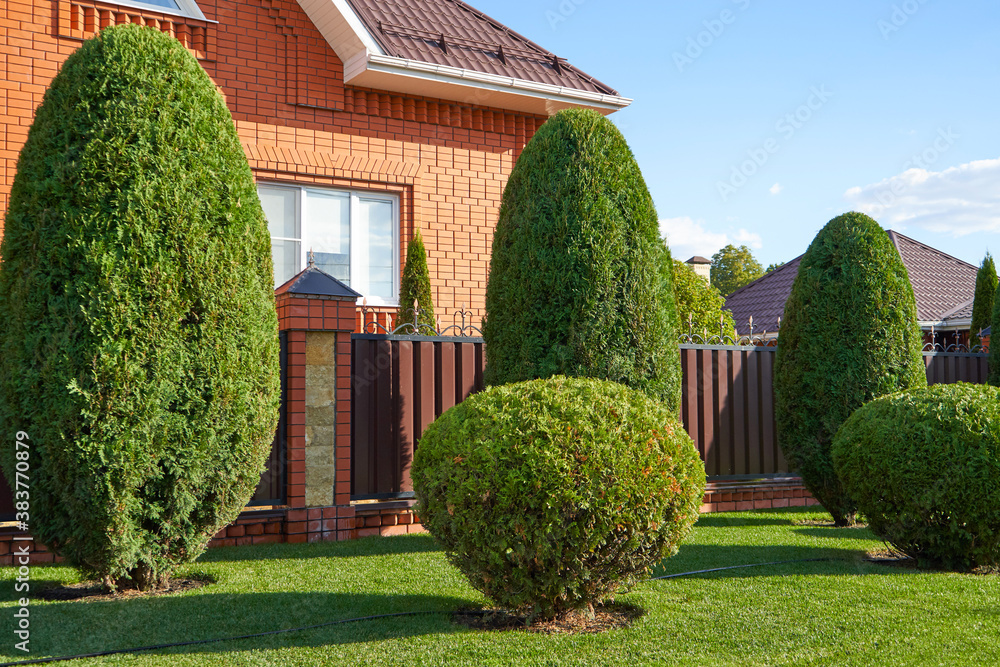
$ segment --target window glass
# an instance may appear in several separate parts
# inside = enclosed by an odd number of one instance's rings
[[[367,273],[368,294],[388,300],[395,300],[394,249],[394,236],[393,203],[382,199],[374,199],[359,197],[359,228],[363,226],[367,228],[366,238],[368,242],[368,248],[362,259],[363,263],[368,265],[358,267]]]
[[[308,246],[305,251],[312,251],[318,268],[349,285],[351,284],[350,265],[350,239],[350,195],[346,193],[326,192],[309,190],[305,192],[306,202],[306,215],[308,231]]]
[[[319,188],[260,184],[258,192],[271,237],[276,287],[286,282],[306,266],[308,254],[312,251],[316,266],[361,293],[374,305],[396,305],[398,297],[398,216],[396,200],[391,196]]]
[[[297,189],[280,187],[264,186],[259,186],[258,191],[260,199],[268,224],[271,236],[279,238],[300,238],[299,227],[296,213],[298,193]]]
[[[145,4],[154,5],[159,7],[163,7],[180,11],[179,5],[173,0],[139,0],[140,4]]]

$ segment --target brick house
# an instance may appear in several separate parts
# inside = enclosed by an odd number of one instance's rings
[[[521,149],[547,117],[564,108],[591,108],[608,115],[631,102],[560,58],[458,0],[4,0],[0,10],[0,214],[6,210],[19,152],[44,92],[65,58],[101,28],[122,23],[144,24],[173,35],[193,53],[224,94],[255,177],[271,231],[279,311],[287,358],[285,430],[287,465],[284,506],[242,521],[219,539],[234,541],[344,539],[368,532],[405,532],[410,517],[382,519],[391,530],[364,528],[350,501],[350,334],[357,329],[356,298],[350,293],[314,294],[284,283],[306,268],[306,253],[313,250],[318,267],[338,278],[384,314],[396,311],[401,267],[408,242],[420,228],[427,249],[437,313],[445,324],[465,309],[476,323],[482,318],[491,241],[503,188]]]

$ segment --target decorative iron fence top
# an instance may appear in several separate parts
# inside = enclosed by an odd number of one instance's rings
[[[679,339],[680,345],[687,345],[711,347],[732,347],[736,348],[773,347],[778,344],[782,318],[777,319],[778,330],[770,332],[766,330],[756,334],[752,315],[748,320],[749,334],[741,335],[735,330],[727,331],[724,318],[720,317],[718,333],[710,333],[704,326],[701,332],[696,332],[693,319],[689,314],[688,321],[688,332],[680,335]],[[932,342],[922,345],[923,354],[963,354],[974,355],[987,353],[988,348],[980,344],[970,346],[964,343],[937,343],[937,337],[941,334],[932,326],[930,330]]]
[[[401,336],[413,336],[443,338],[482,338],[482,330],[472,324],[474,314],[472,310],[467,310],[464,303],[460,309],[454,313],[454,317],[457,322],[450,326],[442,328],[440,318],[436,318],[435,327],[419,321],[426,312],[419,308],[419,303],[415,301],[412,321],[401,322],[393,328],[390,317],[387,313],[386,325],[378,321],[379,310],[368,306],[366,299],[360,308],[362,319],[361,333],[366,334]],[[369,322],[369,315],[374,315]]]

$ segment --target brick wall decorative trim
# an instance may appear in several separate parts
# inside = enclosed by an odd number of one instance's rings
[[[496,109],[477,107],[428,98],[419,98],[373,90],[346,86],[344,90],[344,110],[353,114],[376,116],[389,119],[432,124],[471,130],[526,137],[521,143],[525,143],[548,118],[517,113]]]
[[[113,25],[134,24],[149,26],[175,37],[200,60],[214,60],[216,41],[216,32],[214,23],[191,18],[159,13],[154,11],[88,0],[59,0],[57,18],[57,36],[80,41],[90,38],[102,29]]]
[[[312,176],[321,176],[367,182],[376,182],[401,185],[413,185],[420,174],[421,164],[401,161],[375,159],[354,155],[316,152],[298,149],[260,144],[244,144],[244,151],[253,170]]]

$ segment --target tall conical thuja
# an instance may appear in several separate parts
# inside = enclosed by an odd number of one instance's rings
[[[671,257],[659,234],[657,214],[636,160],[620,132],[610,121],[594,111],[570,110],[558,113],[540,128],[519,157],[504,192],[493,245],[486,299],[485,335],[487,357],[486,382],[493,385],[558,375],[593,377],[615,381],[641,390],[677,409],[680,398],[680,369],[676,307],[673,295]]]
[[[434,333],[436,326],[430,278],[425,249],[420,231],[418,229],[407,249],[405,264],[401,280],[399,317],[396,326],[414,322],[414,305],[417,307],[416,319],[418,334]]]
[[[75,566],[111,585],[133,583],[144,589],[162,584],[178,564],[196,559],[216,532],[237,517],[257,487],[275,430],[279,397],[278,340],[269,234],[252,177],[230,114],[211,79],[178,40],[151,28],[128,25],[106,29],[70,55],[47,91],[21,153],[6,215],[0,267],[0,427],[3,467],[10,481],[15,471],[14,432],[23,431],[30,439],[31,533]]]
[[[977,273],[970,330],[970,347],[974,347],[980,344],[979,332],[990,327],[995,296],[998,284],[998,278],[994,261],[991,254],[987,252]]]
[[[854,522],[856,503],[848,496],[834,470],[831,454],[833,436],[852,412],[874,398],[909,388],[927,386],[922,352],[922,333],[918,325],[915,299],[906,268],[886,232],[873,220],[862,213],[849,213],[831,220],[816,236],[803,257],[785,308],[774,368],[775,414],[780,447],[794,469],[798,470],[813,496],[830,512],[838,526]]]

